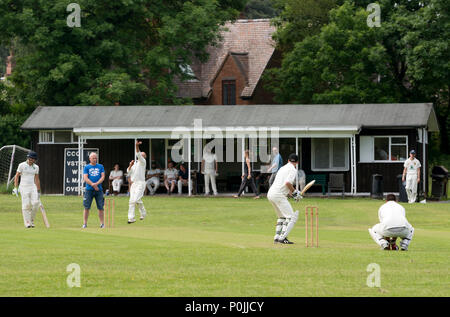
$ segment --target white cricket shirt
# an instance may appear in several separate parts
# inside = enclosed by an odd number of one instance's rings
[[[297,170],[292,163],[288,162],[288,163],[279,169],[272,185],[269,190],[268,195],[280,195],[287,196],[289,193],[289,189],[286,185],[286,181],[287,182],[294,184],[296,178]]]
[[[134,164],[132,173],[131,177],[131,181],[133,182],[137,182],[142,181],[140,182],[145,182],[146,160],[142,157],[142,156],[141,152],[138,152],[137,155],[138,160]]]
[[[204,162],[205,160],[204,171],[206,173],[211,173],[215,172],[215,162],[217,159],[215,154],[209,153],[205,153],[203,157]]]
[[[412,160],[408,158],[405,162],[404,165],[404,166],[407,170],[407,175],[416,175],[417,177],[417,171],[421,166],[421,165],[420,161],[415,158]]]
[[[17,171],[21,174],[20,185],[34,185],[35,183],[35,175],[40,173],[39,172],[39,168],[36,164],[32,164],[31,167],[26,161],[19,164]]]
[[[380,207],[378,213],[379,219],[386,229],[398,227],[403,227],[409,224],[407,220],[405,214],[405,208],[396,202],[392,201],[388,201]]]
[[[118,170],[118,171],[113,170],[110,172],[110,176],[109,177],[111,178],[120,177],[118,176],[123,177],[123,172],[122,170]]]

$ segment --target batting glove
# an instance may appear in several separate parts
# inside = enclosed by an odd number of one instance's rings
[[[19,191],[17,187],[15,187],[12,192],[14,194],[12,195],[18,196]]]
[[[302,193],[298,190],[295,190],[292,194],[293,197],[295,201],[298,201],[302,199],[304,197],[300,194]]]

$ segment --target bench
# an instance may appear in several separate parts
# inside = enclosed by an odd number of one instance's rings
[[[313,174],[309,175],[306,175],[306,180],[305,184],[307,184],[313,180],[315,180],[316,181],[314,185],[314,186],[318,185],[322,186],[322,194],[325,195],[326,191],[327,182],[326,179],[326,174]]]
[[[198,174],[196,170],[191,170],[192,191],[193,195],[197,194],[197,174]],[[167,191],[164,184],[164,169],[160,169],[161,173],[160,174],[160,185],[156,192],[157,193],[167,193]],[[174,191],[174,192],[178,193],[178,185],[177,186],[176,184]],[[183,185],[182,189],[186,188],[186,192],[188,192],[187,188],[189,187]],[[146,195],[148,190],[146,187]],[[177,184],[178,184],[178,180],[177,179]]]
[[[328,191],[328,197],[330,197],[331,191],[336,190],[340,191],[342,194],[342,198],[344,198],[345,194],[345,189],[344,174],[335,174],[331,173],[329,174]]]

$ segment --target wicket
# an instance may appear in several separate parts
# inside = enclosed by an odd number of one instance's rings
[[[114,226],[114,219],[115,203],[115,199],[113,198],[106,198],[105,204],[105,208],[106,207],[104,212],[105,218],[105,227],[109,228],[113,228]]]
[[[306,247],[310,247],[309,246],[313,247],[314,245],[314,215],[315,217],[315,229],[316,243],[316,247],[320,246],[319,245],[318,234],[318,224],[319,220],[318,216],[319,212],[319,208],[316,206],[306,206],[305,211],[305,235]],[[309,220],[308,218],[310,218],[310,222]]]

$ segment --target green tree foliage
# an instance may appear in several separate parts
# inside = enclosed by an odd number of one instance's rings
[[[244,13],[245,18],[250,19],[273,18],[278,15],[280,11],[275,8],[273,4],[274,0],[249,0],[246,5],[243,13]]]
[[[275,25],[277,26],[277,30],[274,36],[279,48],[284,52],[292,50],[295,43],[299,42],[308,36],[314,35],[320,32],[321,27],[328,23],[329,19],[329,11],[344,1],[340,0],[273,0],[275,8],[277,8],[280,12],[277,17],[273,20]]]
[[[14,144],[29,148],[30,146],[31,136],[29,131],[24,131],[20,130],[20,127],[26,119],[29,116],[23,112],[24,109],[12,102],[12,95],[15,89],[11,82],[8,80],[0,81],[0,147],[5,145]]]
[[[398,102],[434,102],[441,128],[441,150],[448,153],[450,60],[449,51],[449,2],[444,0],[415,1],[401,0],[395,2],[388,0],[381,0],[381,27],[368,27],[366,5],[372,1],[353,2],[348,0],[341,6],[330,11],[328,23],[321,28],[319,33],[306,36],[298,41],[295,32],[291,30],[294,45],[292,50],[285,54],[281,68],[268,71],[266,77],[268,88],[274,92],[276,101],[282,103],[375,103]]]
[[[6,43],[13,38],[17,38],[17,45],[21,47],[20,52],[15,52],[16,66],[11,79],[15,86],[17,102],[25,104],[31,110],[40,105],[65,106],[71,105],[152,104],[169,104],[183,102],[175,97],[176,88],[173,82],[175,76],[183,76],[179,66],[189,64],[194,57],[204,61],[207,57],[205,46],[218,40],[219,29],[227,21],[237,16],[244,4],[245,0],[193,0],[189,1],[137,0],[76,0],[81,8],[81,27],[68,27],[66,20],[70,13],[66,9],[71,0],[1,0],[0,5],[0,42]]]
[[[30,147],[31,137],[30,132],[28,131],[21,130],[20,127],[28,116],[26,115],[10,114],[0,116],[0,147],[6,145],[11,145],[13,144],[28,148]]]
[[[415,88],[424,96],[425,100],[434,102],[440,127],[440,150],[444,153],[450,154],[450,43],[450,1],[440,0],[431,0],[418,12],[410,17],[409,22],[410,26],[402,38],[403,47],[402,52],[405,56],[405,60],[407,65],[406,74]]]
[[[2,77],[4,76],[6,72],[6,68],[7,56],[9,56],[9,52],[7,48],[4,46],[0,46],[0,77]]]

